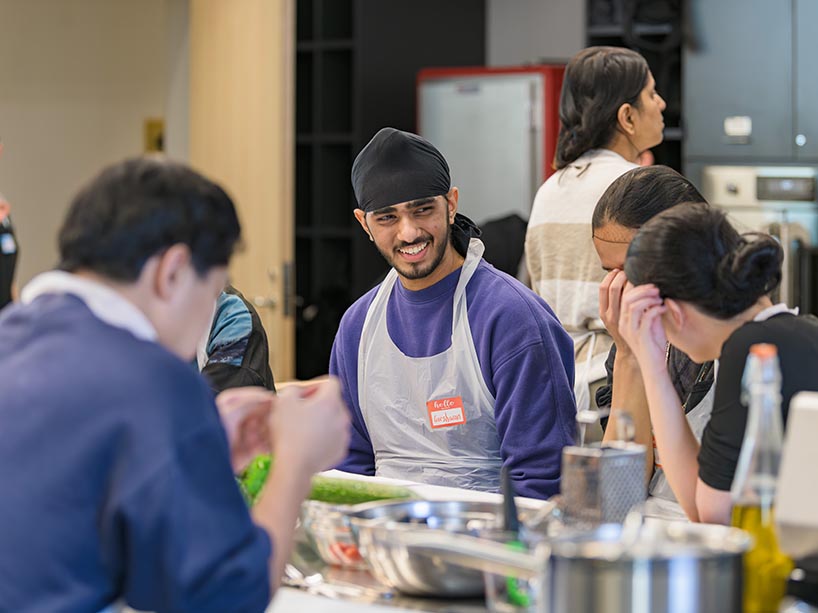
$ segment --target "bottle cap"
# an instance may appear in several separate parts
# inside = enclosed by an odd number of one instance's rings
[[[777,356],[777,348],[775,345],[768,343],[759,343],[757,344],[753,344],[750,348],[750,352],[751,354],[760,358],[768,358]]]

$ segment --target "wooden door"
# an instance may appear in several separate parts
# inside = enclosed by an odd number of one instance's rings
[[[294,377],[293,238],[294,65],[294,0],[191,0],[189,17],[190,71],[190,162],[195,167],[224,186],[236,203],[241,220],[244,249],[233,258],[231,278],[235,286],[256,305],[267,332],[271,349],[271,364],[277,381]]]

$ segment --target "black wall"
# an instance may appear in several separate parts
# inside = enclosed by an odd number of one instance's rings
[[[416,79],[419,69],[430,67],[480,66],[485,65],[486,13],[485,0],[297,0],[296,129],[296,287],[299,303],[296,325],[296,374],[301,380],[326,373],[331,345],[343,311],[355,300],[380,281],[388,267],[354,219],[350,174],[352,159],[378,130],[386,126],[416,131]]]
[[[416,77],[420,68],[433,67],[482,66],[486,63],[486,10],[484,0],[418,0],[407,2],[392,0],[359,0],[357,22],[361,35],[357,66],[359,85],[358,123],[360,139],[356,154],[381,127],[389,126],[413,132],[417,130]],[[388,268],[371,243],[362,231],[355,239],[354,264],[356,271],[353,288],[355,295],[361,295],[379,281]]]

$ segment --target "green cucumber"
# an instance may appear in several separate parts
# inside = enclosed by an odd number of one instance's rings
[[[328,477],[316,474],[312,479],[312,489],[307,499],[334,504],[343,504],[350,505],[378,500],[412,498],[414,494],[405,487],[372,483],[366,481]]]
[[[340,504],[351,505],[378,500],[410,498],[415,495],[405,487],[380,484],[357,480],[328,477],[316,474],[312,479],[312,487],[307,499],[334,504]],[[237,479],[240,490],[249,507],[253,505],[258,497],[268,476],[272,463],[271,455],[258,455]]]
[[[272,457],[268,454],[262,454],[253,459],[253,460],[238,478],[239,488],[248,506],[252,506],[255,502],[261,491],[269,473],[272,463]]]

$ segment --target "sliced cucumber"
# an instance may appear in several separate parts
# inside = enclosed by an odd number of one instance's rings
[[[412,498],[413,494],[410,490],[404,487],[380,484],[357,480],[330,477],[315,475],[312,479],[312,487],[308,499],[334,504],[344,504],[349,505],[378,500]],[[268,476],[273,461],[269,455],[258,455],[238,478],[239,487],[248,505],[252,506],[258,497]]]

